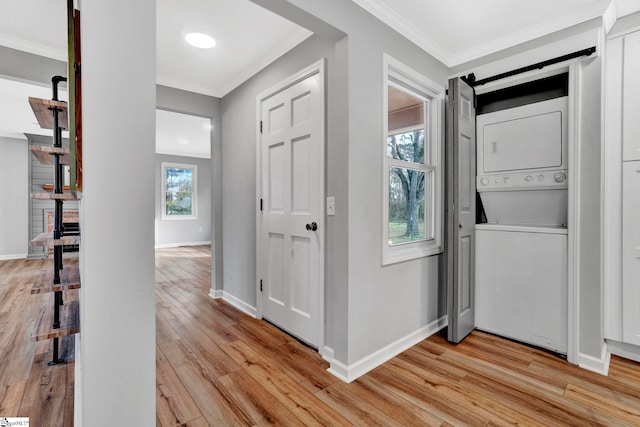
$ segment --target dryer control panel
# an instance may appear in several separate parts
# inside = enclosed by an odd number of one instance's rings
[[[496,174],[480,176],[476,177],[476,184],[478,192],[487,191],[507,191],[516,189],[521,190],[560,189],[564,189],[568,188],[568,177],[567,170],[557,170],[553,171],[545,171]]]

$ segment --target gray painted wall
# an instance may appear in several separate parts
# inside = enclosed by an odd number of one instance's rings
[[[347,328],[347,225],[347,106],[346,65],[347,43],[345,39],[336,45],[332,42],[313,36],[222,99],[222,147],[224,247],[224,290],[252,306],[256,305],[256,122],[256,95],[321,58],[326,58],[328,92],[326,101],[327,117],[327,156],[326,193],[336,198],[336,215],[328,218],[326,229],[325,299],[328,303],[326,310],[325,340],[328,346],[337,347],[346,356]]]
[[[327,170],[327,195],[336,197],[336,216],[329,219],[327,228],[326,309],[325,334],[326,344],[334,349],[336,360],[346,364],[351,364],[416,331],[445,314],[444,289],[439,283],[437,256],[381,267],[382,225],[382,170],[384,133],[382,127],[383,80],[382,55],[385,51],[445,87],[448,71],[446,67],[351,2],[336,0],[321,2],[290,1],[294,6],[320,18],[349,36],[338,43],[312,38],[222,100],[223,118],[223,165],[233,165],[223,183],[225,234],[225,290],[253,305],[255,301],[255,129],[246,125],[246,121],[255,122],[256,94],[323,56],[328,58],[329,76]],[[268,7],[276,1],[255,1]],[[235,242],[228,242],[227,235],[234,236]]]
[[[67,70],[66,62],[59,61],[1,46],[0,47],[0,58],[3,58],[0,62],[0,76],[16,80],[50,86],[52,76],[57,75],[67,76]],[[61,87],[66,86],[62,83]]]
[[[255,307],[256,303],[256,203],[256,95],[289,76],[324,57],[332,61],[334,44],[313,36],[223,98],[221,103],[222,117],[222,170],[224,265],[224,290],[234,296]]]
[[[0,259],[18,258],[25,257],[28,251],[29,230],[28,219],[29,191],[28,166],[29,154],[27,141],[19,139],[0,137],[0,189],[1,193],[0,214]]]
[[[381,267],[382,233],[386,220],[382,217],[383,189],[381,179],[384,152],[381,147],[386,138],[385,131],[382,127],[383,105],[383,53],[387,53],[442,86],[446,87],[448,71],[446,67],[354,4],[350,3],[346,10],[337,12],[333,22],[346,19],[349,36],[349,186],[348,263],[349,273],[349,347],[347,363],[351,364],[419,330],[446,313],[445,287],[440,282],[438,269],[439,257],[434,256]]]
[[[207,242],[211,241],[212,220],[211,215],[211,159],[156,154],[155,159],[156,198],[155,217],[155,246],[167,246],[192,243]],[[197,165],[197,219],[187,220],[162,220],[162,171],[161,166],[162,162],[176,163]]]

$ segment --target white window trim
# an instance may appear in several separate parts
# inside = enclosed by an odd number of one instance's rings
[[[198,218],[197,213],[197,165],[191,164],[172,163],[168,162],[161,162],[161,168],[162,184],[160,189],[161,193],[161,220],[194,220]],[[192,169],[192,215],[166,215],[166,168],[171,168]]]
[[[444,148],[443,144],[444,128],[444,107],[445,89],[421,74],[388,55],[383,54],[383,124],[382,153],[383,156],[382,191],[383,198],[382,203],[383,212],[382,219],[382,266],[438,254],[443,252],[443,232],[442,227],[443,209],[443,190]],[[400,167],[419,170],[427,172],[434,171],[430,200],[425,202],[425,215],[429,215],[426,206],[431,204],[433,221],[424,225],[432,228],[433,238],[412,242],[390,245],[388,221],[389,217],[389,167]],[[411,162],[403,162],[399,165],[397,160],[388,158],[387,153],[388,127],[388,87],[390,83],[398,83],[406,89],[410,89],[413,94],[431,102],[426,118],[426,124],[430,146],[425,147],[425,161],[428,148],[430,151],[431,163],[418,165]],[[392,134],[399,133],[395,129]]]

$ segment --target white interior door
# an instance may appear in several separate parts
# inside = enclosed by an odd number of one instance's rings
[[[321,289],[323,285],[324,188],[323,163],[324,143],[323,128],[324,107],[322,87],[322,75],[318,72],[299,81],[284,84],[282,90],[261,101],[260,109],[261,121],[260,155],[262,211],[259,218],[258,259],[261,288],[260,297],[263,317],[313,346],[319,347]]]
[[[474,94],[473,88],[458,78],[449,80],[449,91],[447,107],[447,185],[448,211],[447,220],[448,226],[447,237],[448,277],[447,281],[448,293],[448,340],[458,343],[475,328],[475,188],[476,164],[475,152],[476,144]]]

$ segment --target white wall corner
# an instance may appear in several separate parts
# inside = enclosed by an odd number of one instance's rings
[[[578,365],[582,368],[602,375],[607,376],[609,368],[611,356],[611,352],[609,351],[607,343],[603,343],[602,353],[599,359],[595,357],[581,353],[579,354],[578,359]]]
[[[327,355],[324,358],[330,362],[329,372],[343,381],[349,383],[391,359],[406,350],[412,347],[447,326],[448,318],[446,315],[433,321],[427,325],[388,345],[350,365],[346,365],[334,359],[329,359]]]
[[[223,293],[225,292],[223,290],[215,289],[210,289],[210,291],[208,295],[213,299],[220,299],[224,297]]]
[[[324,346],[321,351],[321,355],[323,359],[329,362],[330,362],[334,360],[334,355],[335,353],[333,348],[328,346]]]
[[[257,318],[257,311],[256,307],[250,305],[225,291],[222,291],[222,299],[226,302],[248,315],[254,318]]]

